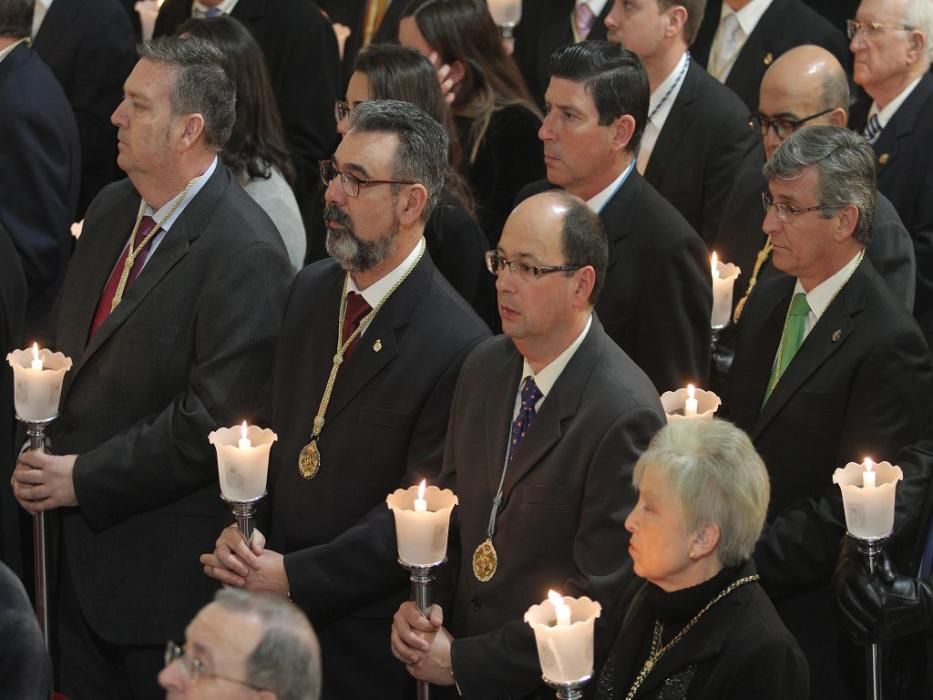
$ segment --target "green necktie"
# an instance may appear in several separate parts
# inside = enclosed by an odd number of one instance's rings
[[[798,292],[792,299],[783,330],[778,356],[774,362],[764,401],[766,403],[775,386],[796,354],[803,341],[806,319],[810,309],[804,292]]]

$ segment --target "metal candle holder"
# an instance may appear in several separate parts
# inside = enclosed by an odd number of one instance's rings
[[[256,506],[260,500],[266,496],[266,491],[259,496],[252,499],[242,501],[229,499],[221,493],[221,500],[228,504],[235,518],[237,526],[246,543],[249,544],[255,527],[255,520]]]
[[[882,700],[883,693],[882,684],[883,678],[881,654],[881,644],[873,641],[865,650],[866,666],[866,690],[868,700]],[[873,538],[865,539],[856,537],[849,533],[849,537],[856,541],[858,549],[865,559],[869,573],[874,576],[877,571],[878,565],[883,549],[883,545],[886,538]]]
[[[446,562],[446,557],[435,563],[426,566],[410,564],[400,559],[399,564],[404,568],[410,571],[410,579],[412,586],[414,601],[421,614],[427,617],[431,604],[431,584],[434,579],[432,572],[434,568]],[[430,689],[428,681],[417,681],[417,700],[430,700]]]
[[[541,676],[548,687],[556,690],[556,697],[559,700],[582,700],[583,696],[583,688],[590,680],[592,676],[587,676],[578,680],[570,682],[558,682],[550,680],[545,676]]]

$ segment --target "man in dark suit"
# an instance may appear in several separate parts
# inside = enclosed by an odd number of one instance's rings
[[[710,318],[712,301],[710,264],[704,243],[684,219],[635,169],[635,158],[648,113],[648,78],[637,56],[615,44],[586,41],[554,53],[551,66],[552,77],[546,97],[550,110],[539,132],[544,148],[548,180],[531,184],[519,194],[519,199],[558,186],[583,199],[599,214],[609,239],[610,255],[604,290],[595,306],[607,334],[646,372],[659,393],[692,383],[704,384],[709,360]]]
[[[136,54],[132,25],[116,0],[55,0],[48,8],[33,39],[33,48],[53,72],[64,90],[75,114],[81,145],[81,184],[75,221],[82,219],[89,203],[105,185],[122,177],[116,165],[116,130],[110,122],[110,115],[121,100],[123,83],[135,64]]]
[[[33,7],[31,0],[3,0],[0,4],[0,144],[0,223],[11,237],[21,260],[28,287],[26,329],[31,338],[42,331],[62,281],[72,246],[70,230],[77,204],[80,176],[80,149],[78,132],[72,110],[54,75],[29,45]]]
[[[552,53],[556,50],[585,39],[596,40],[607,40],[605,20],[612,8],[613,0],[522,0],[522,17],[515,29],[513,57],[521,72],[532,95],[539,104],[544,105],[544,95],[550,78],[549,61]],[[580,31],[577,19],[578,13],[583,21],[585,17],[590,27],[584,34]]]
[[[879,190],[889,198],[912,236],[917,260],[917,286],[914,313],[929,343],[933,341],[933,161],[928,157],[933,145],[933,77],[929,74],[933,36],[930,12],[921,3],[910,0],[865,0],[860,5],[850,32],[852,36],[850,47],[854,55],[854,82],[864,89],[868,97],[854,106],[850,115],[850,127],[865,134],[873,146],[876,156]]]
[[[392,636],[393,651],[415,677],[445,686],[456,683],[463,698],[522,697],[544,690],[532,629],[521,619],[524,611],[554,589],[571,596],[586,595],[602,603],[606,619],[613,619],[612,601],[631,572],[624,521],[635,501],[631,481],[634,464],[664,420],[656,392],[645,374],[608,337],[592,311],[604,279],[608,255],[607,241],[597,216],[578,199],[558,190],[524,200],[509,217],[496,251],[490,253],[489,264],[495,274],[504,334],[480,345],[465,362],[454,397],[444,456],[444,479],[459,495],[451,535],[451,557],[458,557],[454,599],[446,614],[435,605],[426,619],[410,601],[397,612]],[[607,629],[605,639],[613,639],[616,631]],[[421,636],[436,633],[432,644]]]
[[[489,331],[464,300],[455,293],[425,253],[424,226],[445,179],[448,142],[444,128],[411,104],[392,101],[369,101],[353,108],[350,130],[324,169],[329,259],[310,265],[296,278],[286,312],[274,376],[274,427],[279,437],[274,452],[269,549],[264,549],[262,535],[254,537],[252,553],[234,527],[223,531],[213,554],[202,557],[206,572],[225,583],[289,596],[308,614],[320,636],[324,657],[325,698],[404,698],[409,680],[389,654],[388,641],[392,614],[407,596],[406,574],[398,565],[393,519],[385,504],[386,495],[399,487],[438,477],[453,387],[466,354]]]
[[[839,489],[830,482],[833,471],[851,461],[861,462],[867,454],[878,460],[892,458],[901,446],[917,439],[925,425],[933,379],[927,343],[902,303],[891,294],[871,265],[863,261],[873,210],[875,189],[873,155],[865,139],[841,127],[815,126],[797,131],[779,147],[766,166],[768,211],[763,225],[774,246],[773,264],[786,275],[758,287],[748,300],[738,328],[738,340],[728,399],[728,417],[748,432],[769,469],[772,483],[768,523],[754,554],[763,585],[776,602],[779,613],[804,650],[810,664],[812,697],[848,697],[843,678],[860,679],[860,669],[841,669],[839,639],[828,586],[845,526]]]
[[[707,5],[706,13],[692,50],[695,59],[743,100],[751,112],[757,110],[760,83],[768,66],[790,48],[804,44],[814,44],[826,48],[845,66],[849,65],[849,55],[846,47],[844,34],[801,0],[711,0]]]
[[[770,262],[771,246],[761,226],[765,216],[760,198],[767,185],[761,170],[763,164],[789,135],[798,129],[814,125],[845,126],[848,118],[849,91],[848,80],[843,68],[831,53],[817,46],[805,45],[790,50],[771,65],[762,81],[759,108],[751,120],[761,138],[760,145],[746,158],[735,179],[735,186],[725,210],[724,223],[715,240],[716,247],[722,259],[736,264],[743,270],[735,285],[733,303],[738,304],[747,293],[752,280],[761,283],[781,274]],[[911,238],[890,201],[880,193],[876,193],[876,203],[866,255],[896,297],[902,300],[909,311],[913,309],[916,284],[916,262]],[[756,270],[759,254],[763,262]]]
[[[159,698],[155,677],[163,663],[165,640],[175,638],[212,593],[211,581],[198,575],[197,559],[229,517],[218,497],[216,457],[206,437],[213,428],[240,422],[268,400],[269,359],[274,351],[290,273],[286,251],[272,222],[240,187],[218,158],[234,122],[235,87],[223,71],[221,55],[205,41],[166,39],[142,46],[140,59],[124,86],[125,97],[113,115],[119,138],[119,165],[130,178],[106,187],[90,206],[82,234],[63,286],[52,347],[73,358],[74,367],[66,376],[59,418],[52,430],[56,456],[29,451],[21,455],[14,474],[14,495],[29,512],[54,511],[60,515],[63,539],[57,601],[57,666],[63,692],[73,697]]]
[[[339,54],[333,28],[317,6],[309,0],[208,0],[164,0],[153,32],[155,36],[174,33],[178,26],[191,16],[211,16],[219,10],[243,23],[253,35],[262,49],[281,115],[286,140],[297,174],[294,190],[302,215],[306,231],[315,230],[315,198],[319,195],[318,162],[331,154],[337,139],[334,105],[341,91]]]
[[[648,116],[637,157],[637,169],[684,217],[709,246],[721,224],[726,201],[733,186],[736,169],[756,141],[747,124],[747,109],[742,101],[691,59],[687,50],[694,40],[702,19],[705,0],[654,0],[634,5],[623,0],[614,0],[613,8],[606,20],[610,41],[618,42],[640,57],[647,71],[651,93]]]

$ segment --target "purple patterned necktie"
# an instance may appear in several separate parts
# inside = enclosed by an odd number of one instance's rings
[[[513,423],[508,456],[508,461],[511,462],[518,447],[528,430],[536,414],[536,405],[543,395],[531,376],[526,378],[521,394],[521,403],[518,414]]]

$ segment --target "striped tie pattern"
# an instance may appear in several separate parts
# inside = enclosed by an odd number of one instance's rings
[[[864,130],[863,134],[870,144],[874,144],[880,134],[882,128],[877,114],[871,116]]]

